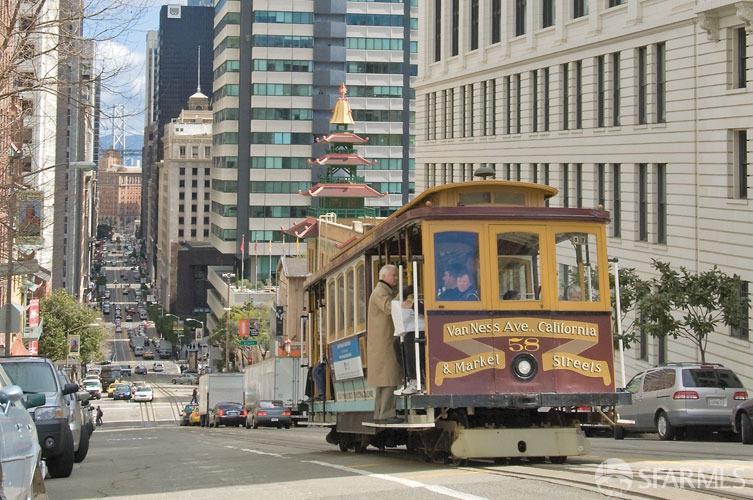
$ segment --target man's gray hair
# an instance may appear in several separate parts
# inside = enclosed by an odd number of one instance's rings
[[[379,271],[379,278],[380,280],[384,278],[389,271],[393,271],[397,272],[397,266],[396,266],[392,264],[387,264],[383,266],[382,266]]]

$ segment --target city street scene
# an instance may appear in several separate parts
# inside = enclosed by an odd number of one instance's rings
[[[750,339],[753,236],[748,133],[753,125],[753,0],[78,0],[0,0],[0,500],[276,498],[439,499],[753,499],[753,346]]]

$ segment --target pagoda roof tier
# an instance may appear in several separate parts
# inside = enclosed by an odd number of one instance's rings
[[[337,131],[329,134],[320,138],[318,142],[332,143],[347,144],[367,144],[369,140],[368,138],[364,138],[352,132],[346,131]]]
[[[318,219],[311,217],[306,217],[306,218],[287,229],[283,229],[282,232],[300,239],[304,239],[318,236]]]
[[[315,164],[325,166],[361,166],[374,165],[378,162],[369,160],[358,154],[352,153],[351,154],[345,153],[329,153],[317,158],[309,161],[310,164]]]
[[[327,183],[318,183],[309,189],[301,192],[301,194],[317,198],[323,198],[327,197],[336,198],[375,198],[384,196],[384,194],[377,191],[366,184]]]

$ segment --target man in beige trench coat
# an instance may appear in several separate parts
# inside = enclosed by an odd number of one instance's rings
[[[393,392],[402,382],[402,367],[397,355],[397,340],[394,334],[394,326],[391,316],[391,301],[395,298],[398,281],[398,271],[395,265],[384,265],[379,272],[379,281],[369,298],[367,325],[367,380],[369,385],[375,389],[375,397],[374,420],[379,423],[402,423],[402,419],[396,417],[395,399]]]

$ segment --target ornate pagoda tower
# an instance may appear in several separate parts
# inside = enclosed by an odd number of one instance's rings
[[[333,213],[340,219],[351,219],[374,216],[376,210],[365,206],[365,199],[385,196],[366,184],[364,178],[357,175],[357,166],[366,166],[375,164],[357,153],[356,145],[368,144],[368,138],[361,137],[349,129],[354,123],[350,106],[347,96],[347,88],[343,82],[339,89],[340,96],[335,105],[330,122],[334,127],[334,131],[323,137],[317,138],[317,142],[323,142],[329,145],[329,151],[317,159],[309,160],[310,164],[326,167],[324,175],[319,177],[318,182],[302,194],[314,197],[310,213],[314,216]]]

